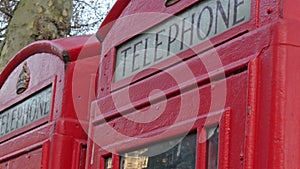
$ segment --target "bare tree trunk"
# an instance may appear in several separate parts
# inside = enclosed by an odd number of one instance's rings
[[[70,29],[70,23],[72,12],[72,0],[20,0],[20,1],[9,24],[7,31],[5,43],[2,49],[0,57],[0,70],[2,70],[9,60],[21,49],[28,44],[34,41],[38,40],[47,39],[49,40],[64,37],[69,33]]]

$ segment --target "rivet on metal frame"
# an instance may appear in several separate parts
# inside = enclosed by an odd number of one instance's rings
[[[164,0],[165,4],[166,7],[167,5],[167,7],[172,5],[180,1],[181,0]]]

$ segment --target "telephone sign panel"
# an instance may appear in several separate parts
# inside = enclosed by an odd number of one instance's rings
[[[42,168],[61,169],[83,169],[85,166],[85,161],[87,141],[87,128],[86,124],[89,116],[88,107],[90,101],[94,96],[90,89],[94,82],[99,60],[100,44],[94,36],[82,36],[50,41],[40,41],[32,43],[17,53],[1,73],[0,82],[0,168],[14,169],[23,168],[38,169]]]
[[[196,4],[177,15],[173,16],[164,22],[159,24],[135,37],[134,37],[117,47],[115,74],[115,81],[118,81],[137,73],[155,64],[180,53],[181,52],[191,48],[205,41],[237,26],[250,20],[251,5],[251,1],[224,0],[220,1],[210,0],[208,1],[202,1]]]
[[[52,87],[47,87],[47,88],[35,94],[29,98],[8,109],[3,111],[4,112],[0,112],[0,137],[21,128],[42,118],[49,115],[50,113],[51,104],[52,92]]]
[[[255,169],[300,168],[300,127],[300,92],[299,88],[300,46],[300,12],[299,7],[300,1],[240,0],[150,0],[119,0],[115,5],[98,30],[97,37],[103,42],[102,59],[100,64],[97,97],[92,106],[91,126],[88,150],[89,169],[129,169],[152,168],[226,169]],[[178,137],[177,142],[170,146]]]
[[[98,38],[103,41],[102,58],[100,62],[97,99],[93,103],[91,109],[91,116],[90,142],[88,149],[89,168],[93,169],[118,168],[126,169],[153,168],[183,168],[198,169],[217,168],[221,169],[234,168],[243,168],[243,162],[238,157],[245,152],[247,98],[249,71],[247,65],[256,53],[258,48],[246,45],[240,40],[250,38],[248,32],[255,28],[256,2],[249,0],[231,0],[219,1],[208,0],[202,1],[182,0],[167,7],[161,0],[150,1],[144,0],[129,1],[118,1],[101,26],[97,33]],[[260,50],[267,42],[262,40],[258,45]],[[262,38],[267,35],[261,33]]]

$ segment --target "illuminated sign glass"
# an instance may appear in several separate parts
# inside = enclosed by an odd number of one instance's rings
[[[52,87],[48,87],[35,94],[27,99],[22,101],[11,107],[5,110],[0,112],[0,136],[3,136],[8,134],[16,130],[26,126],[42,118],[47,116],[50,112],[52,91]]]
[[[207,40],[248,21],[250,18],[251,0],[206,0],[196,4],[190,8],[160,24],[140,34],[118,46],[116,54],[116,62],[114,76],[114,81],[116,82],[139,72],[153,65],[178,54],[183,51],[202,43]]]

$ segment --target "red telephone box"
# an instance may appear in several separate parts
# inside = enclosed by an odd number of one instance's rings
[[[102,43],[102,49],[96,100],[92,103],[87,168],[103,169],[112,168],[116,169],[169,168],[191,169],[266,168],[299,168],[300,155],[299,148],[299,96],[297,68],[300,64],[299,53],[299,18],[298,1],[238,0],[208,0],[204,1],[186,0],[134,0],[119,0],[114,6],[97,33],[97,37]]]
[[[100,44],[95,37],[89,36],[83,36],[50,41],[41,41],[31,44],[20,51],[15,56],[1,73],[0,82],[0,100],[0,169],[18,169],[22,168],[31,169],[55,169],[62,168],[83,169],[85,164],[86,150],[88,110],[89,104],[95,93],[90,89],[94,87],[95,74],[98,67],[100,48]]]

